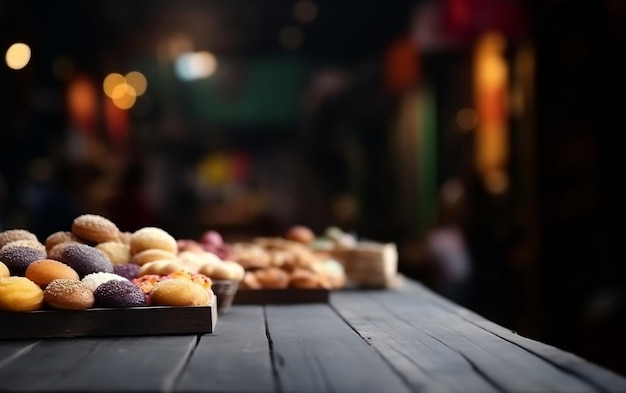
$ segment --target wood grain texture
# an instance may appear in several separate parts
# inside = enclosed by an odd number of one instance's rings
[[[189,392],[274,392],[275,388],[269,345],[265,328],[265,320],[262,306],[237,306],[230,309],[229,313],[220,317],[220,329],[214,334],[202,336],[189,362],[176,386],[176,391]]]
[[[31,350],[0,367],[0,391],[51,391],[68,392],[72,391],[89,392],[94,391],[153,392],[170,390],[196,344],[196,336],[151,336],[147,337],[119,337],[103,339],[95,338],[62,338],[42,341]]]
[[[553,346],[521,336],[510,330],[494,323],[473,312],[450,301],[434,293],[416,281],[407,280],[402,288],[404,292],[425,297],[442,308],[506,341],[518,346],[530,352],[563,371],[576,376],[603,392],[626,392],[626,378],[586,360],[572,353],[561,350]]]
[[[278,378],[278,391],[287,392],[406,392],[411,391],[375,350],[368,345],[343,321],[326,305],[269,305],[265,307],[268,332],[272,349],[272,355]]]
[[[399,290],[358,293],[345,292],[332,295],[331,303],[363,337],[374,336],[370,341],[387,358],[397,359],[401,347],[402,353],[410,353],[413,361],[424,367],[424,346],[414,345],[411,352],[410,340],[427,335],[465,360],[475,372],[477,377],[481,377],[496,390],[516,392],[592,392],[605,390],[565,368],[559,367],[530,351],[489,331],[441,305],[439,296],[425,289],[413,286],[407,280]],[[441,357],[427,357],[437,365],[429,365],[431,373],[439,379],[445,376],[445,371],[433,374],[432,367],[440,367],[444,370],[456,362],[455,366],[449,368],[453,386],[447,386],[454,391],[466,391],[474,386],[477,391],[483,391],[480,386],[468,384],[466,388],[457,385],[460,378],[456,371],[464,370],[449,352]],[[405,363],[391,361],[407,376]],[[367,313],[362,306],[366,302],[375,313]],[[386,321],[376,328],[378,318]],[[468,383],[475,378],[464,374]],[[381,333],[382,327],[389,330]],[[458,310],[463,308],[454,305]]]

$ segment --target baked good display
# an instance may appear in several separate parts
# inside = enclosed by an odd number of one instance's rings
[[[45,289],[49,283],[56,279],[67,279],[76,281],[80,280],[79,274],[71,267],[59,261],[50,259],[42,259],[33,262],[28,266],[25,272],[25,276],[40,286]]]
[[[82,282],[71,279],[60,278],[52,281],[45,287],[43,294],[45,303],[52,308],[67,310],[85,310],[94,306],[95,299],[93,290]]]
[[[68,245],[63,250],[60,261],[71,267],[78,273],[81,278],[91,273],[104,272],[113,273],[113,266],[111,262],[104,254],[94,247],[86,244],[74,243]]]
[[[33,247],[16,245],[11,245],[7,247],[3,247],[0,251],[0,261],[4,263],[8,268],[12,276],[24,276],[27,267],[33,262],[42,259],[46,258],[46,254]]]
[[[41,309],[44,303],[44,299],[43,290],[35,283],[26,277],[18,276],[8,276],[10,277],[0,278],[0,311],[23,312],[27,312]]]
[[[38,241],[37,236],[33,233],[25,229],[8,229],[0,232],[0,248],[8,243],[19,240],[29,240]]]
[[[71,228],[72,233],[79,238],[95,244],[110,241],[118,241],[120,237],[120,232],[116,224],[107,218],[96,214],[84,214],[74,218]]]

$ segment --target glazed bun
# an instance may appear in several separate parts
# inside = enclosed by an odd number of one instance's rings
[[[41,259],[30,264],[26,270],[25,276],[43,288],[46,288],[49,283],[56,279],[67,279],[76,281],[80,280],[78,273],[71,267],[61,262],[50,259]]]
[[[210,304],[211,298],[208,291],[200,285],[185,279],[179,278],[174,279],[170,279],[157,282],[152,289],[149,296],[151,305],[174,306],[202,306]]]
[[[43,307],[44,299],[43,290],[35,283],[26,277],[18,276],[9,276],[11,277],[0,278],[0,310],[4,311],[19,312],[27,312],[39,310]]]
[[[130,244],[131,252],[133,255],[148,249],[161,249],[176,254],[178,250],[178,246],[175,238],[163,229],[156,227],[144,227],[134,232],[130,239]]]
[[[74,218],[71,228],[72,233],[79,238],[95,244],[119,240],[120,232],[115,223],[103,216],[92,214],[84,214]]]

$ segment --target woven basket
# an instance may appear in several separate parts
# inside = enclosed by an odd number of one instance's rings
[[[213,280],[211,288],[212,289],[217,298],[217,309],[218,313],[224,313],[228,312],[236,294],[239,286],[239,281],[229,280]]]
[[[360,242],[356,247],[348,249],[338,249],[331,251],[331,255],[336,259],[343,264],[348,282],[348,286],[364,288],[390,288],[396,286],[398,282],[398,256],[396,244],[391,243]]]

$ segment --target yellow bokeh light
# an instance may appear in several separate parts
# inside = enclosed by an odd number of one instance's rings
[[[132,86],[136,94],[136,96],[140,96],[144,94],[147,88],[147,81],[145,76],[140,72],[136,71],[132,71],[127,74],[125,78],[127,83]]]
[[[104,91],[107,96],[113,98],[113,91],[120,85],[126,85],[126,79],[121,74],[117,73],[111,73],[105,77],[103,84]]]
[[[31,57],[31,50],[29,46],[23,43],[15,43],[10,46],[6,53],[5,57],[6,63],[10,68],[17,70],[24,68],[29,62]]]
[[[113,90],[111,96],[112,101],[118,108],[126,110],[132,108],[136,101],[137,96],[135,91],[133,87],[125,83],[121,83],[116,86]]]

